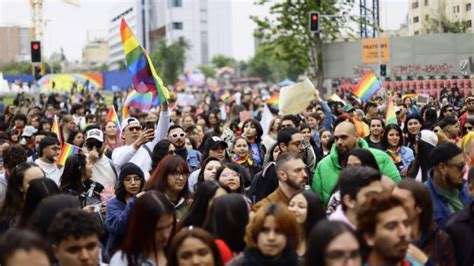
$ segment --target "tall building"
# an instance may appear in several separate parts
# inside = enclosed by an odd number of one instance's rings
[[[85,67],[89,68],[98,67],[105,63],[108,64],[109,54],[108,43],[104,40],[94,40],[96,41],[91,41],[86,44],[82,51],[82,60]]]
[[[186,70],[192,70],[201,64],[207,64],[213,56],[222,54],[240,60],[245,60],[253,56],[255,49],[255,41],[253,34],[256,26],[250,18],[251,15],[259,15],[263,13],[263,8],[254,5],[252,0],[158,0],[154,1],[148,0],[137,0],[136,4],[124,10],[117,10],[112,17],[109,32],[109,46],[110,50],[109,69],[119,69],[119,61],[124,59],[119,33],[119,22],[121,17],[125,17],[130,26],[140,40],[147,43],[147,47],[153,51],[158,37],[164,37],[168,43],[176,42],[181,36],[191,45],[187,53]],[[143,15],[146,15],[146,24],[148,34],[143,34]],[[142,6],[146,8],[147,12],[140,12]]]
[[[30,28],[14,26],[10,27],[0,27],[0,65],[6,64],[11,61],[30,61],[30,39]]]
[[[421,34],[436,33],[441,31],[441,21],[448,21],[454,22],[458,21],[466,21],[469,26],[468,32],[473,32],[472,23],[474,18],[474,14],[471,7],[474,5],[474,0],[411,0],[409,8],[408,23],[409,35],[416,35]]]

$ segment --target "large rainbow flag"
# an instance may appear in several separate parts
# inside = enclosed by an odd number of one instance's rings
[[[67,159],[70,155],[79,153],[80,149],[79,147],[72,145],[68,143],[64,143],[64,144],[62,147],[60,155],[57,160],[57,164],[63,166],[65,165]]]
[[[160,103],[164,102],[170,97],[168,89],[163,84],[163,82],[158,75],[148,54],[140,44],[130,28],[128,26],[125,20],[122,18],[120,30],[122,42],[128,68],[128,69],[132,74],[132,83],[134,87],[138,92],[143,93],[151,92],[157,94]]]
[[[398,124],[396,116],[396,112],[394,104],[392,97],[390,97],[389,96],[387,105],[385,121],[386,125],[393,124]]]
[[[148,93],[138,93],[137,91],[133,90],[127,95],[122,111],[122,120],[128,117],[129,115],[129,108],[132,107],[137,109],[146,110],[150,109],[153,105],[157,105],[153,98],[154,94],[150,92]],[[158,97],[155,97],[155,101],[156,99]]]
[[[357,97],[363,101],[367,101],[372,95],[376,93],[378,89],[382,88],[382,84],[373,73],[369,71],[365,73],[358,83],[353,89],[353,94]]]

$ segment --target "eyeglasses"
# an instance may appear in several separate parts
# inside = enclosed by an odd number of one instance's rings
[[[92,150],[94,147],[99,150],[100,149],[102,148],[102,143],[98,142],[86,142],[86,144],[85,144],[87,148],[87,149]]]
[[[346,261],[350,259],[356,259],[360,257],[361,255],[360,251],[358,250],[352,250],[348,251],[342,250],[334,250],[326,253],[326,259],[334,261]]]
[[[185,173],[172,173],[171,175],[176,178],[180,177],[185,178],[187,177],[187,174]]]
[[[466,162],[461,162],[456,164],[448,163],[447,165],[450,167],[454,167],[458,169],[459,170],[463,170],[466,164],[464,163]]]
[[[181,133],[177,134],[179,133],[175,133],[170,135],[172,136],[170,137],[175,138],[179,138],[177,137],[181,138],[184,138],[185,137],[185,133]]]
[[[291,124],[282,124],[281,127],[281,129],[288,128],[290,128],[294,126]]]
[[[296,141],[294,142],[289,142],[290,145],[295,145],[297,147],[303,146],[304,144],[304,142],[302,141]]]

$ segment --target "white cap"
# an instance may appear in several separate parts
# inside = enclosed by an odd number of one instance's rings
[[[123,131],[129,126],[136,126],[141,128],[141,126],[140,121],[133,117],[129,117],[122,121],[121,128],[122,132]]]
[[[430,130],[421,130],[420,133],[420,140],[422,140],[427,143],[428,143],[435,147],[438,143],[438,139],[437,134]]]
[[[94,128],[87,131],[86,136],[86,141],[92,138],[97,140],[101,142],[104,142],[103,132],[99,129]]]
[[[37,132],[37,129],[32,126],[27,125],[27,127],[26,125],[23,131],[22,136],[26,137],[30,137]]]

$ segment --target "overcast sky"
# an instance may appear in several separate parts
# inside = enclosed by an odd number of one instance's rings
[[[54,51],[59,51],[62,46],[68,59],[80,60],[82,49],[87,41],[87,36],[106,35],[109,24],[110,11],[116,8],[124,7],[135,0],[102,0],[98,1],[86,0],[80,0],[82,6],[78,7],[67,4],[60,0],[45,0],[43,9],[44,19],[46,23],[44,34],[44,52],[48,56]],[[11,26],[15,25],[24,26],[30,26],[31,13],[29,4],[30,0],[0,0],[0,26]],[[408,10],[408,4],[409,0],[380,0],[381,8],[381,26],[385,29],[398,29],[401,23],[405,21]],[[225,1],[254,1],[252,0],[222,0]]]

